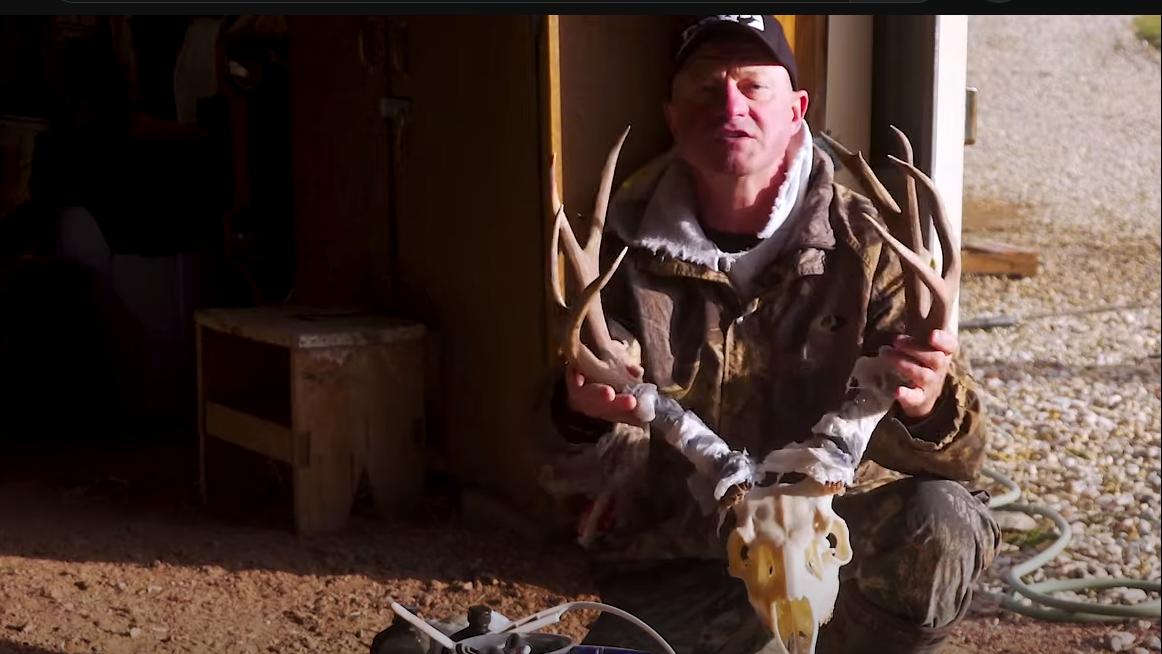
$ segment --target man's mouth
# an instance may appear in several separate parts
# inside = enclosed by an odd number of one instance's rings
[[[727,140],[732,140],[746,138],[751,138],[750,134],[743,130],[737,130],[725,129],[719,131],[718,136],[720,139]]]

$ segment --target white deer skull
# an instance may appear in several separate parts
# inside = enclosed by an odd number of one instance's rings
[[[716,501],[721,520],[730,511],[736,520],[727,541],[730,574],[744,581],[750,602],[777,641],[779,654],[813,654],[820,627],[830,620],[839,588],[839,569],[853,558],[847,525],[832,509],[832,498],[850,484],[876,426],[892,406],[897,380],[892,378],[883,360],[875,354],[859,359],[852,370],[843,404],[817,421],[812,439],[769,454],[760,465],[742,451],[734,450],[690,412],[658,394],[656,386],[644,381],[640,361],[630,357],[625,345],[610,338],[599,295],[627,253],[624,247],[609,270],[599,275],[598,253],[617,157],[628,132],[628,127],[609,154],[602,177],[588,242],[582,247],[565,221],[553,169],[550,183],[555,223],[550,250],[550,282],[559,307],[568,310],[562,342],[564,357],[591,382],[608,384],[618,392],[634,393],[640,400],[637,418],[663,432],[665,439],[692,463],[701,482],[689,484],[708,512]],[[826,135],[824,140],[855,175],[885,221],[903,217],[906,246],[868,214],[860,214],[901,259],[905,281],[907,330],[924,339],[932,329],[947,329],[959,287],[960,252],[952,234],[940,196],[931,179],[912,164],[912,147],[903,133],[894,128],[907,160],[890,157],[906,174],[906,211],[901,211],[860,154],[854,154]],[[916,181],[925,188],[944,259],[942,274],[935,273],[921,238]],[[574,307],[565,305],[556,262],[562,233],[567,260],[585,290]],[[802,472],[807,478],[793,484],[758,485],[764,474]],[[588,326],[596,352],[580,342],[581,327]],[[703,498],[694,489],[710,489]]]
[[[753,488],[734,508],[736,524],[727,541],[730,574],[744,582],[752,606],[775,639],[778,654],[805,654],[814,651],[819,628],[830,619],[839,589],[839,569],[851,560],[852,552],[846,522],[833,511],[831,491],[807,478],[803,482]]]

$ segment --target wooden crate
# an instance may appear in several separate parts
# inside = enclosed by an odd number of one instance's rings
[[[295,526],[299,533],[331,531],[342,526],[349,515],[361,477],[366,474],[377,509],[386,515],[400,515],[418,505],[423,493],[423,421],[424,325],[353,310],[320,310],[304,307],[281,306],[238,309],[204,309],[196,312],[201,492],[206,502],[206,439],[217,438],[289,465],[292,472]]]
[[[1031,277],[1037,274],[1039,262],[1037,250],[993,242],[973,241],[966,241],[961,245],[963,274],[996,275],[1023,277]]]

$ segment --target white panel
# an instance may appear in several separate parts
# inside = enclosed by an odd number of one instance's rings
[[[932,166],[931,177],[940,190],[953,231],[957,235],[961,234],[962,228],[965,116],[965,106],[967,79],[967,15],[939,15],[936,24],[936,55],[934,85],[935,96],[933,121]],[[952,323],[955,329],[959,314],[959,302],[954,306]],[[933,238],[932,249],[940,257],[938,242]]]
[[[831,15],[828,21],[827,81],[825,123],[832,136],[854,151],[870,152],[871,127],[873,15]],[[848,171],[840,171],[837,177],[840,182],[855,188],[855,181]],[[821,131],[821,126],[811,125],[813,131]]]

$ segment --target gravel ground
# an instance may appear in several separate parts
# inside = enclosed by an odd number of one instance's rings
[[[963,331],[961,342],[988,394],[995,426],[990,466],[1014,480],[1024,491],[1024,501],[1049,506],[1070,521],[1074,534],[1071,546],[1027,579],[1127,577],[1158,581],[1162,574],[1159,560],[1160,450],[1160,324],[1162,320],[1160,237],[1162,215],[1162,86],[1157,52],[1133,40],[1129,16],[972,16],[968,83],[980,90],[979,141],[965,151],[965,237],[1037,248],[1041,266],[1037,276],[1019,280],[972,276],[965,279],[961,301],[962,321],[997,315],[1029,316],[1014,327]],[[981,586],[978,614],[994,613],[1001,572],[1047,546],[1043,539],[1056,533],[1051,523],[1011,512],[1002,515],[1010,543]],[[1146,591],[1122,589],[1087,595],[1067,592],[1060,596],[1129,604],[1146,600]],[[1083,313],[1090,309],[1113,306],[1123,309]]]
[[[966,231],[968,235],[1039,248],[1042,267],[1030,280],[966,277],[962,298],[962,318],[1084,309],[1105,304],[1141,304],[1143,308],[1028,320],[1012,328],[962,332],[962,343],[990,397],[996,437],[990,465],[1017,481],[1028,499],[1066,514],[1077,532],[1072,545],[1043,571],[1049,577],[1118,575],[1159,579],[1159,361],[1160,321],[1160,79],[1158,54],[1138,47],[1126,16],[974,17],[970,19],[969,83],[981,89],[980,141],[966,151]],[[435,505],[429,525],[385,525],[358,515],[343,535],[296,539],[263,510],[209,515],[198,505],[190,453],[136,452],[137,456],[103,460],[100,453],[74,452],[81,463],[67,470],[57,451],[39,463],[5,452],[0,467],[0,654],[112,653],[248,653],[359,654],[390,621],[389,599],[419,605],[430,618],[454,615],[483,600],[514,618],[569,600],[593,598],[583,567],[572,551],[467,531]],[[1017,514],[1003,514],[1011,544],[980,585],[973,613],[953,637],[970,654],[1089,654],[1119,650],[1140,654],[1160,650],[1158,620],[1091,626],[1035,621],[996,609],[999,575],[1010,563],[1027,559],[1049,524],[1029,524]],[[580,638],[591,615],[569,615],[556,631]],[[1104,600],[1130,604],[1142,599],[1141,593],[1107,592]]]

